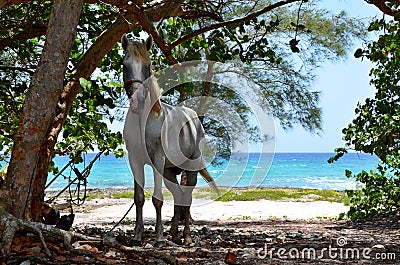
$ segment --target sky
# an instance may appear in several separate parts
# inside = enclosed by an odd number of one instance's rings
[[[347,59],[337,62],[324,64],[317,73],[317,79],[312,89],[321,91],[321,99],[319,104],[322,108],[323,114],[323,131],[319,135],[311,134],[300,127],[296,127],[288,131],[284,131],[279,125],[279,121],[275,123],[276,128],[275,135],[275,152],[333,152],[334,148],[343,146],[342,135],[341,131],[354,119],[354,110],[358,102],[364,102],[366,98],[374,96],[374,88],[369,85],[369,72],[372,66],[370,62],[366,60],[355,59],[353,55],[357,48],[362,47],[362,43],[355,43],[354,47],[350,50]],[[366,4],[365,0],[324,0],[321,5],[327,9],[336,12],[343,10],[353,17],[367,17],[382,16],[377,8],[371,5]]]

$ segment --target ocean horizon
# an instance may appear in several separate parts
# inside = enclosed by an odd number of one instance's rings
[[[365,170],[374,170],[379,161],[378,157],[369,154],[351,153],[346,154],[337,162],[330,164],[326,161],[335,153],[302,153],[239,153],[232,155],[230,159],[221,161],[216,165],[210,164],[206,167],[215,180],[218,186],[243,188],[248,187],[277,188],[302,188],[344,190],[357,188],[356,180],[345,177],[345,170],[350,170],[355,174]],[[133,188],[133,177],[127,162],[126,158],[116,158],[112,155],[106,156],[102,155],[99,160],[95,162],[87,179],[87,188],[91,189],[98,188]],[[52,190],[61,190],[68,184],[69,180],[76,177],[72,167],[68,167],[47,189]],[[151,167],[146,165],[145,170],[146,187],[153,187],[153,176]],[[69,162],[69,157],[57,156],[54,161],[60,170]],[[95,153],[88,153],[85,157],[85,163],[76,166],[81,170],[93,160],[96,155]],[[199,176],[197,186],[202,187],[208,184]],[[54,176],[49,173],[48,182],[52,180]]]

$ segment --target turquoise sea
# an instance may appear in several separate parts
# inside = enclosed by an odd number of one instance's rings
[[[217,165],[208,165],[208,170],[214,178],[219,186],[240,187],[256,186],[259,187],[279,187],[302,188],[329,189],[342,190],[356,188],[355,180],[347,178],[344,174],[346,169],[352,170],[354,174],[364,170],[374,169],[378,162],[378,158],[370,155],[353,153],[347,154],[338,161],[332,164],[327,163],[328,158],[334,155],[331,153],[284,153],[268,154],[252,153],[246,154],[242,153],[234,155],[229,161],[223,161]],[[108,156],[101,156],[99,161],[95,162],[87,179],[88,183],[87,188],[110,188],[133,187],[133,178],[125,158],[116,159],[113,155]],[[75,174],[71,167],[64,171],[63,176],[58,177],[47,189],[62,189],[67,185],[69,177],[75,178]],[[152,171],[150,167],[146,166],[145,170],[146,176],[146,186],[151,187],[153,182]],[[66,157],[56,157],[55,163],[61,168],[68,163],[69,159]],[[85,158],[86,166],[95,156],[95,154],[87,154]],[[199,177],[199,181],[198,186],[206,186],[204,180]],[[54,177],[49,174],[49,181]],[[83,165],[78,166],[82,171]]]

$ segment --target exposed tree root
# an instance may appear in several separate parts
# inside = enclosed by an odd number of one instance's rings
[[[57,239],[63,242],[65,249],[72,252],[77,252],[81,254],[88,252],[84,250],[77,250],[72,247],[71,243],[72,239],[84,240],[85,241],[101,242],[103,239],[92,237],[87,236],[74,232],[61,230],[53,226],[35,222],[30,222],[19,219],[10,214],[1,207],[0,208],[0,237],[1,239],[0,244],[1,248],[0,257],[6,257],[10,252],[11,246],[16,232],[21,231],[27,231],[32,232],[38,236],[48,257],[51,257],[51,253],[49,249],[46,244],[44,235]]]
[[[0,255],[0,260],[6,259],[10,252],[14,237],[18,231],[25,231],[33,233],[38,236],[48,259],[52,257],[52,253],[49,249],[44,238],[51,238],[54,240],[63,242],[65,250],[76,253],[80,255],[93,255],[90,251],[82,249],[75,249],[72,245],[72,240],[82,243],[88,243],[92,245],[105,245],[109,247],[114,248],[123,252],[135,254],[139,256],[145,256],[163,260],[168,263],[172,264],[175,263],[175,258],[163,253],[141,247],[128,247],[118,242],[113,236],[107,235],[103,238],[93,237],[88,236],[72,231],[65,231],[50,225],[34,222],[30,222],[19,219],[7,212],[0,205],[0,246],[1,250]]]

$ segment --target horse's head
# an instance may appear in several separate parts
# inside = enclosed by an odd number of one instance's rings
[[[150,37],[143,43],[129,41],[125,33],[121,39],[122,46],[125,52],[125,56],[123,62],[123,78],[125,90],[130,100],[130,107],[133,112],[138,114],[142,113],[145,101],[149,91],[145,81],[151,76],[151,64],[148,52],[152,45],[152,38]]]

